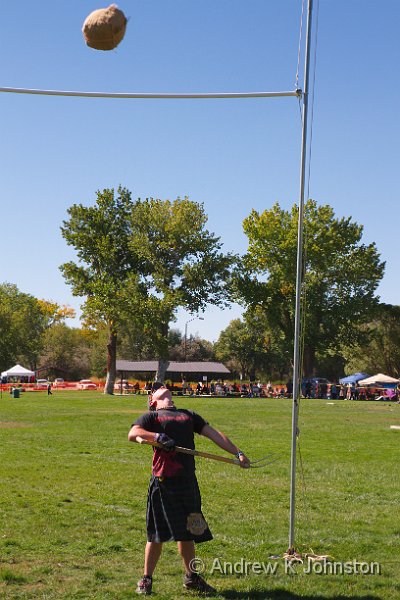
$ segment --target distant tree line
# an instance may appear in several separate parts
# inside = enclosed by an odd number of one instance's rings
[[[185,198],[172,201],[155,199],[133,200],[128,189],[98,191],[94,206],[72,205],[61,229],[66,242],[75,249],[77,260],[62,265],[61,269],[74,294],[83,298],[82,328],[69,328],[65,321],[71,314],[70,309],[35,298],[18,290],[12,283],[0,285],[0,363],[4,369],[19,361],[34,369],[48,367],[48,372],[74,379],[90,375],[107,378],[106,392],[112,393],[116,372],[116,359],[157,359],[159,363],[158,378],[163,379],[169,360],[219,360],[227,364],[234,376],[247,379],[266,378],[273,380],[290,379],[292,370],[297,238],[297,206],[288,211],[276,204],[261,213],[252,211],[243,224],[249,248],[242,257],[223,253],[221,240],[206,228],[207,219],[203,205]],[[332,207],[308,200],[305,213],[305,244],[302,296],[303,334],[301,345],[304,375],[318,374],[336,380],[345,373],[362,371],[400,376],[400,307],[380,303],[376,291],[385,268],[375,245],[362,243],[363,228],[349,218],[336,218]],[[213,344],[194,335],[185,340],[173,326],[178,308],[182,307],[193,314],[206,310],[207,305],[226,306],[235,300],[244,307],[243,319],[234,319]]]
[[[1,302],[0,319],[2,334],[0,348],[0,369],[5,370],[18,362],[32,370],[41,369],[43,374],[50,377],[63,377],[69,380],[77,380],[91,376],[104,379],[106,375],[108,329],[104,326],[95,329],[71,327],[65,323],[65,319],[74,314],[71,310],[60,306],[54,313],[55,304],[43,301],[21,292],[13,284],[0,284]],[[283,381],[291,378],[292,356],[280,339],[276,340],[263,317],[246,312],[242,319],[235,319],[221,332],[217,341],[213,343],[196,335],[190,335],[185,342],[183,333],[174,327],[169,330],[168,343],[170,360],[183,361],[203,361],[218,360],[226,364],[235,379]],[[360,326],[359,338],[363,340],[350,344],[346,342],[332,350],[328,348],[316,356],[315,373],[335,381],[345,373],[361,371],[369,373],[382,372],[400,378],[400,307],[379,303],[374,319]],[[134,332],[122,328],[119,339],[117,358],[129,360],[154,360],[153,347],[142,337],[135,337]],[[53,316],[44,317],[42,310],[46,306],[53,309]]]

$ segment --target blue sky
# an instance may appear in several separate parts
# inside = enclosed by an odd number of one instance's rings
[[[0,172],[3,250],[0,280],[15,283],[21,291],[78,308],[81,300],[72,296],[57,267],[75,256],[60,235],[60,225],[72,203],[93,204],[96,190],[123,184],[136,197],[176,198],[186,196],[205,204],[210,229],[220,236],[227,251],[244,252],[247,247],[241,224],[252,208],[262,212],[276,201],[288,209],[298,198],[301,123],[298,101],[293,98],[242,100],[114,100],[1,94]],[[26,2],[16,0],[2,4],[1,69],[0,87],[11,87],[120,92],[292,91],[295,87],[301,0],[121,0],[118,5],[130,19],[125,39],[114,52],[99,52],[85,46],[81,32],[82,22],[92,10],[106,5],[91,0]],[[398,273],[399,171],[400,116],[398,107],[400,43],[398,33],[400,6],[399,0],[320,0],[314,109],[310,194],[317,202],[332,204],[338,216],[351,216],[365,227],[364,242],[376,242],[387,269],[379,291],[382,301],[398,304],[400,288]],[[231,310],[207,309],[203,321],[192,321],[187,330],[212,340],[241,312],[236,306]],[[180,312],[176,326],[182,330],[190,316]]]

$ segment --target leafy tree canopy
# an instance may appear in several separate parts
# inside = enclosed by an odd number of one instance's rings
[[[41,370],[45,369],[46,375],[52,377],[62,377],[68,380],[78,380],[87,376],[90,372],[90,347],[82,330],[78,328],[70,328],[66,324],[62,323],[56,323],[45,331],[43,337],[42,351],[40,357],[40,362]],[[104,368],[104,359],[103,361],[103,370]]]
[[[83,316],[87,326],[96,326],[104,323],[108,327],[107,378],[105,393],[113,393],[116,370],[116,356],[117,334],[131,301],[126,284],[134,279],[137,266],[135,259],[129,249],[129,242],[131,234],[130,217],[132,206],[131,193],[127,190],[119,187],[117,195],[113,190],[105,190],[98,192],[95,206],[86,207],[81,204],[75,204],[68,209],[69,220],[63,222],[61,229],[64,239],[77,251],[78,263],[71,261],[62,265],[60,268],[66,280],[71,286],[74,295],[86,298],[83,309]]]
[[[368,245],[361,243],[363,228],[349,218],[336,218],[332,207],[328,205],[318,206],[314,200],[308,200],[305,209],[305,243],[302,300],[304,323],[304,369],[306,374],[312,374],[315,367],[315,355],[324,351],[344,340],[351,346],[355,343],[360,332],[358,325],[370,318],[379,303],[375,292],[385,270],[374,242]],[[254,210],[244,222],[244,229],[249,241],[248,249],[236,278],[236,293],[239,300],[248,307],[260,307],[264,311],[269,327],[284,337],[288,351],[293,349],[297,241],[298,208],[295,204],[290,211],[284,211],[277,202],[272,208],[260,214]]]
[[[222,253],[220,240],[205,228],[207,220],[203,206],[186,198],[173,201],[154,199],[132,201],[130,191],[120,187],[117,196],[112,189],[98,192],[96,206],[73,205],[68,211],[71,218],[63,224],[62,233],[68,244],[77,250],[78,264],[72,261],[60,267],[74,294],[85,297],[84,314],[87,326],[105,322],[110,332],[108,344],[108,376],[105,393],[112,393],[115,376],[117,334],[131,320],[137,332],[141,331],[156,356],[166,363],[168,359],[168,334],[170,322],[174,320],[177,308],[181,306],[192,312],[204,309],[208,303],[220,304],[226,301],[228,280],[233,257]]]
[[[230,268],[234,259],[231,255],[222,254],[220,239],[206,229],[207,218],[203,205],[192,201],[187,198],[170,201],[150,198],[144,201],[138,200],[134,205],[131,217],[133,234],[131,238],[130,246],[142,268],[142,280],[147,288],[147,298],[141,312],[145,317],[146,326],[151,338],[154,354],[161,360],[160,367],[165,366],[169,356],[168,332],[170,323],[174,321],[177,308],[182,307],[194,314],[206,308],[207,304],[220,305],[226,303],[230,278]],[[157,377],[163,380],[163,367]]]
[[[346,359],[346,370],[349,374],[355,372],[366,372],[372,374],[381,372],[394,377],[400,377],[400,306],[396,306],[385,304],[380,304],[375,317],[371,322],[362,326],[362,331],[366,339],[355,347],[350,349],[345,346],[343,348],[343,354]]]
[[[280,342],[271,331],[262,310],[247,311],[244,316],[244,320],[238,319],[231,321],[227,328],[222,331],[215,345],[215,352],[218,359],[228,364],[232,371],[240,374],[242,378],[253,380],[257,377],[266,377],[270,378],[275,375],[282,379],[284,374],[289,373],[290,365],[290,355],[281,346]]]
[[[16,285],[9,283],[2,283],[0,287],[0,361],[1,371],[9,368],[18,361],[36,371],[38,359],[42,348],[44,332],[56,322],[60,322],[73,314],[72,308],[62,307],[55,303],[44,300],[39,300],[29,294],[21,292]]]
[[[192,201],[187,198],[170,201],[150,198],[143,201],[139,200],[135,203],[131,214],[133,235],[130,240],[130,247],[141,266],[143,275],[149,291],[155,296],[161,295],[165,306],[169,305],[171,312],[178,306],[182,306],[191,312],[197,312],[205,308],[207,304],[220,304],[225,297],[221,292],[229,281],[229,269],[233,258],[222,253],[220,239],[206,229],[207,218],[203,205]]]

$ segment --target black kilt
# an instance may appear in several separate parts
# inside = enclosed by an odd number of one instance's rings
[[[212,535],[201,511],[201,495],[195,475],[191,477],[168,477],[164,478],[152,476],[149,486],[147,504],[147,512],[146,521],[148,542],[187,541],[204,542],[212,539]]]

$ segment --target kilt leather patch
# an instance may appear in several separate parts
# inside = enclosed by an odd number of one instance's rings
[[[187,518],[187,530],[194,535],[202,535],[208,526],[202,514],[200,513],[190,513]]]

